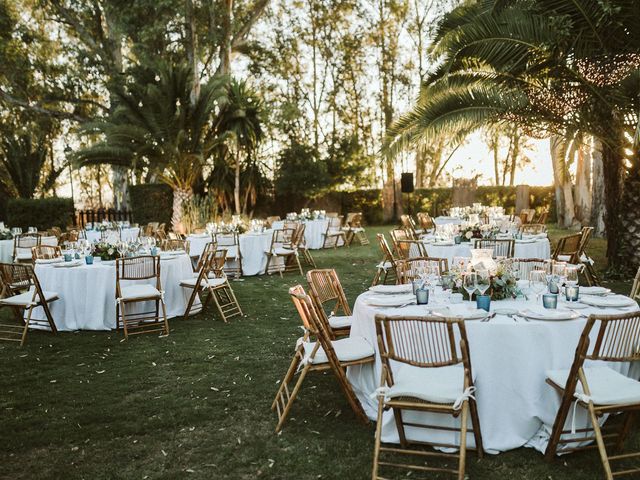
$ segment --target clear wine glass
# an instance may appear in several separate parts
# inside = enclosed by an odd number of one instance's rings
[[[578,267],[568,266],[565,269],[565,282],[567,286],[574,287],[578,285]],[[572,298],[570,298],[569,301],[572,302]]]
[[[119,254],[120,258],[124,257],[124,253],[125,254],[127,250],[127,246],[126,242],[122,241],[118,241],[116,245],[116,248]]]
[[[469,301],[471,305],[473,303],[472,298],[473,293],[477,290],[477,274],[474,272],[469,272],[464,275],[463,280],[463,287],[467,292],[469,296]]]
[[[532,270],[529,275],[529,284],[531,289],[536,295],[536,303],[539,303],[540,294],[544,292],[547,287],[546,272],[543,270]]]

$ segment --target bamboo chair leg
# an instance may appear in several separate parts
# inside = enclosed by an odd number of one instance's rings
[[[198,286],[194,286],[194,287],[190,296],[183,318],[185,320],[187,320],[192,307],[199,289],[198,290]]]
[[[372,282],[372,286],[376,286],[377,285],[381,275],[380,269],[377,269],[377,270]]]
[[[297,264],[298,269],[301,275],[304,276],[304,272],[300,262],[299,257],[298,255],[295,255],[295,261]]]
[[[117,302],[116,300],[116,330],[120,330],[121,326],[120,321],[120,302]]]
[[[211,300],[212,296],[213,295],[209,294],[204,297],[203,308],[202,306],[203,310],[207,307]],[[203,295],[206,290],[206,289],[201,291]]]
[[[474,402],[469,401],[469,407],[475,441],[476,447],[476,453],[479,459],[482,459],[484,455],[484,451],[482,438],[479,417],[476,401],[472,401]]]
[[[278,423],[276,427],[276,434],[280,431],[289,414],[294,401],[296,399],[305,377],[309,370],[311,364],[307,364],[303,369],[286,404],[280,417]]]
[[[372,480],[378,480],[379,461],[381,442],[381,436],[383,411],[383,405],[384,401],[380,398],[378,401],[378,407],[376,428],[374,448],[373,468],[372,473]]]
[[[125,302],[119,302],[121,303],[121,307],[122,321],[125,338],[126,339],[128,339],[128,331],[126,317],[126,313]]]
[[[635,418],[635,412],[630,411],[625,414],[625,418],[623,422],[615,448],[618,453],[622,452],[624,447],[624,443],[627,437]]]
[[[574,400],[565,393],[563,393],[561,405],[560,406],[555,420],[550,438],[545,453],[545,459],[548,461],[552,461],[556,453],[559,442],[560,441],[568,413]]]
[[[605,446],[597,416],[594,409],[593,403],[589,401],[588,409],[589,415],[591,420],[595,435],[598,449],[607,480],[613,480],[613,476],[609,462]]]
[[[166,306],[164,301],[161,297],[160,301],[162,309],[163,318],[164,326],[164,333],[165,335],[169,335],[169,326],[166,311]]]
[[[33,311],[33,307],[31,305],[28,309],[29,311],[26,319],[24,322],[24,326],[21,338],[20,344],[21,348],[24,345],[28,331],[29,326],[31,317]]]
[[[400,409],[392,408],[400,440],[401,446],[406,449],[408,445],[406,438],[404,426],[402,417],[402,413]]]
[[[57,328],[47,303],[46,300],[43,300],[42,305],[44,312],[51,329],[53,334],[57,334]]]
[[[239,315],[242,316],[243,312],[241,308],[233,290],[229,284],[226,288],[228,291],[227,295],[229,296],[231,302],[233,302],[236,306],[239,312]]]
[[[271,254],[267,254],[267,262],[265,268],[265,273],[270,275],[272,273],[269,271],[269,267],[271,262],[272,255]]]
[[[466,457],[467,429],[467,421],[469,406],[469,402],[467,399],[463,404],[462,408],[461,419],[460,442],[459,463],[458,476],[458,480],[464,480],[465,475]]]
[[[213,288],[209,286],[209,297],[214,297],[213,300],[217,308],[218,312],[222,318],[225,323],[227,323],[227,319],[225,315],[219,300]]]
[[[281,383],[279,387],[275,398],[272,403],[271,410],[275,410],[277,407],[278,400],[281,393],[285,390],[286,386],[291,380],[294,376],[299,365],[301,361],[300,355],[302,351],[298,350],[295,354],[286,373],[284,378]]]

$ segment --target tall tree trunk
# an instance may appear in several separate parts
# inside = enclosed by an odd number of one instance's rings
[[[198,54],[197,31],[196,21],[193,3],[193,0],[185,0],[186,33],[187,41],[187,60],[192,73],[192,85],[190,95],[190,100],[192,107],[196,104],[200,94],[200,84],[198,60]]]
[[[582,142],[577,149],[577,154],[576,177],[574,193],[575,197],[575,205],[576,217],[584,227],[590,223],[591,215],[591,203],[592,199],[591,188],[591,153],[588,143]]]
[[[518,162],[520,154],[520,147],[521,135],[517,128],[513,131],[513,146],[510,158],[510,169],[509,173],[510,177],[509,182],[509,186],[513,187],[515,183],[515,177],[516,169]]]
[[[560,227],[569,228],[573,227],[575,220],[572,186],[566,166],[566,141],[563,137],[557,136],[553,136],[550,140],[550,148],[554,177],[554,182],[556,194],[556,207],[558,219],[558,223]]]
[[[220,47],[220,64],[218,69],[218,73],[225,75],[229,74],[231,70],[231,64],[230,66],[231,59],[232,37],[232,22],[233,0],[222,0],[223,7],[222,16],[222,41]]]
[[[618,253],[620,260],[620,264],[628,274],[634,273],[640,265],[640,152],[635,145],[633,149],[633,154],[630,159],[631,166],[628,170],[627,175],[624,181],[624,189],[620,206],[623,213],[619,216],[621,229],[618,234],[620,245],[620,249]]]
[[[493,140],[492,145],[492,149],[494,164],[494,168],[495,182],[496,186],[501,185],[500,178],[499,152],[498,146],[497,133],[496,136]]]
[[[193,193],[191,189],[174,189],[173,194],[172,224],[173,231],[183,234],[187,232],[183,221],[183,204],[188,201],[193,197]]]
[[[235,211],[238,215],[242,213],[242,210],[240,196],[240,179],[241,169],[240,154],[237,152],[235,156],[236,158],[235,164],[234,195]]]
[[[605,210],[604,175],[603,169],[602,150],[602,143],[597,139],[593,138],[591,143],[592,155],[592,185],[591,192],[592,196],[591,203],[591,212],[590,225],[594,227],[594,236],[603,236],[605,232],[605,226],[604,222]]]

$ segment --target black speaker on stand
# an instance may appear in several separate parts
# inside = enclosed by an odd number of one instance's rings
[[[414,181],[412,172],[401,173],[401,192],[407,194],[408,198],[408,214],[410,215],[412,214],[411,209],[411,195],[414,191]]]

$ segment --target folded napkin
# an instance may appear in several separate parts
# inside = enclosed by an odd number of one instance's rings
[[[36,259],[35,263],[38,264],[49,264],[63,262],[65,258],[61,257],[55,257],[57,258],[49,259]]]

